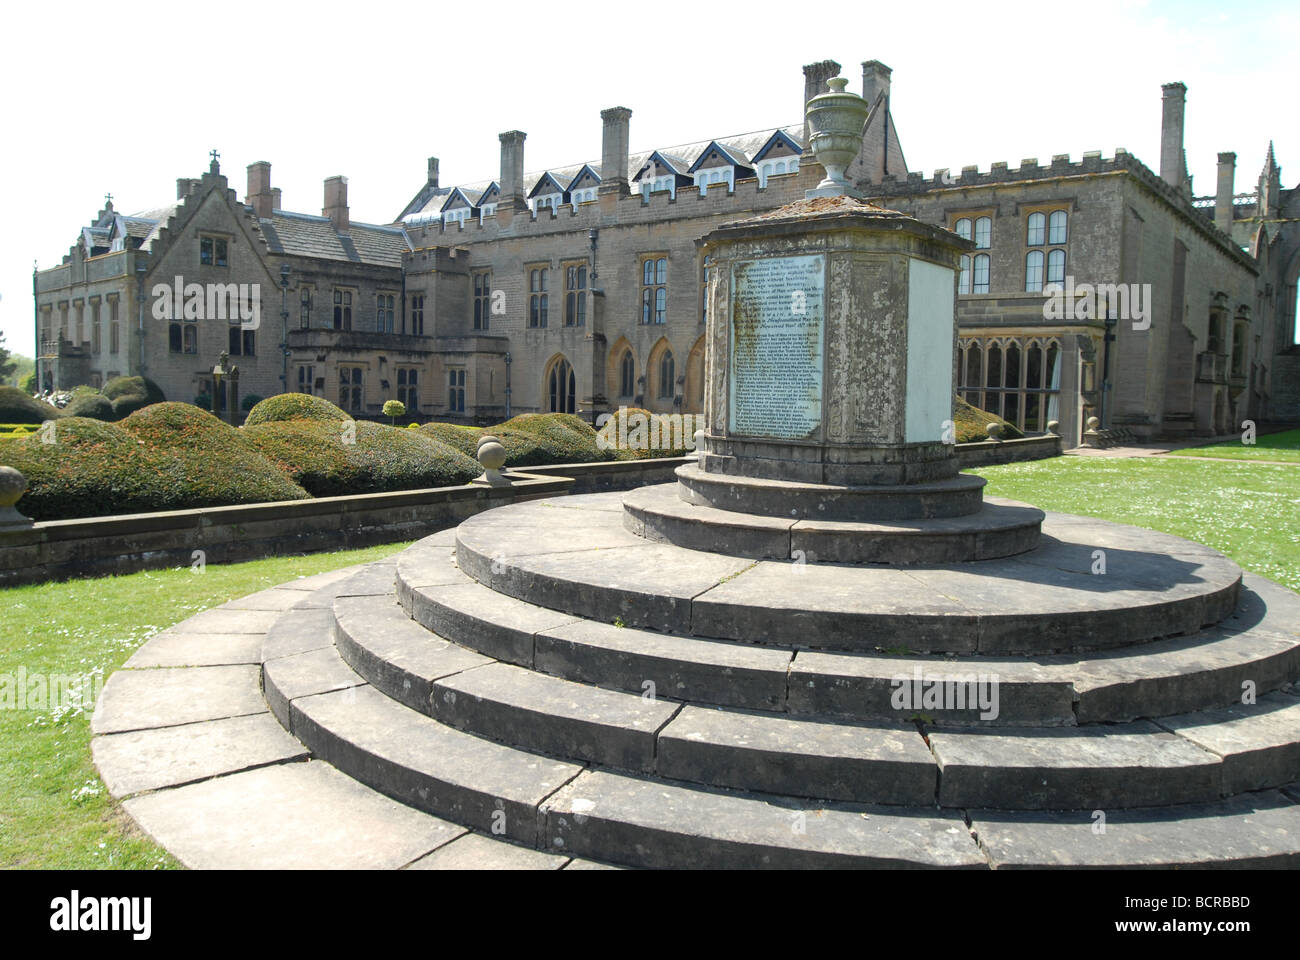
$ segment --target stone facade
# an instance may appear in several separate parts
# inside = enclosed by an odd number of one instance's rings
[[[517,130],[501,135],[501,167],[495,179],[451,187],[440,185],[437,158],[430,158],[425,183],[389,226],[349,220],[345,179],[326,180],[321,216],[282,212],[268,163],[248,166],[248,190],[241,204],[214,160],[207,175],[178,181],[176,204],[132,217],[120,217],[110,202],[83,233],[60,267],[38,272],[34,279],[41,377],[44,387],[101,382],[111,375],[142,373],[157,381],[170,399],[189,400],[211,389],[211,366],[224,348],[241,370],[241,393],[267,396],[282,389],[313,391],[362,416],[378,417],[385,399],[402,399],[417,418],[494,422],[517,413],[568,409],[592,418],[621,404],[655,411],[697,413],[703,406],[707,269],[695,242],[723,224],[801,199],[824,172],[806,151],[802,123],[714,141],[628,154],[631,110],[612,107],[601,114],[601,157],[566,167],[524,173],[526,136]],[[1088,415],[1148,437],[1226,432],[1242,419],[1300,417],[1300,358],[1291,347],[1300,234],[1294,221],[1297,191],[1283,190],[1271,152],[1255,193],[1225,204],[1224,197],[1194,198],[1179,147],[1182,139],[1182,84],[1168,84],[1163,91],[1162,177],[1122,150],[930,176],[908,170],[889,105],[890,69],[874,60],[864,64],[861,92],[874,108],[849,175],[863,196],[975,240],[958,289],[958,387],[973,401],[1039,433],[1056,419],[1069,446],[1078,442]],[[193,322],[194,333],[170,329],[175,321],[156,318],[153,290],[177,277],[200,284],[257,284],[262,294],[260,328],[233,334],[226,319]],[[1052,314],[1043,291],[1054,282],[1134,285],[1149,291],[1149,328],[1119,316],[1123,303],[1105,305],[1116,322],[1083,314],[1074,301]],[[824,90],[840,66],[828,61],[804,67],[800,104]],[[205,261],[204,240],[224,240],[225,266]],[[1217,189],[1231,201],[1232,175],[1222,154]]]

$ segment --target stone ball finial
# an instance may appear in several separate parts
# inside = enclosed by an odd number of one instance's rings
[[[1059,436],[1060,434],[1060,425],[1058,420],[1050,420],[1047,424],[1047,429],[1049,433]]]
[[[0,466],[0,529],[31,526],[32,521],[17,511],[15,505],[28,488],[28,481],[22,473],[13,467]]]
[[[1090,431],[1096,431],[1099,427],[1100,422],[1098,417],[1094,416],[1088,418],[1086,422],[1086,429]]]
[[[986,426],[986,431],[991,440],[1000,440],[1003,430],[1003,424],[996,422],[989,422]]]
[[[484,468],[484,474],[478,478],[477,482],[496,486],[509,484],[510,480],[501,474],[501,469],[504,465],[507,455],[506,449],[497,437],[485,434],[479,441],[477,447],[477,458]]]
[[[705,436],[705,429],[699,429],[694,432],[693,437],[694,450],[697,456],[701,454]]]

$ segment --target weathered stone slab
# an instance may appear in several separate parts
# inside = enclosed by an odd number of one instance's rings
[[[816,804],[779,806],[766,796],[674,786],[661,781],[592,770],[567,785],[543,805],[544,849],[652,868],[721,868],[725,869],[854,867],[865,868],[935,867],[980,868],[986,863],[956,812],[883,807],[840,808]]]
[[[970,811],[972,829],[995,869],[1090,868],[1300,868],[1300,806],[1277,791],[1247,794],[1213,803],[1131,810],[1105,809],[1104,833],[1094,811],[1046,812]]]
[[[508,664],[493,663],[435,681],[432,699],[432,714],[438,720],[462,730],[527,749],[582,761],[592,761],[627,769],[648,771],[654,769],[656,734],[677,712],[681,704],[580,684]]]
[[[287,589],[313,592],[345,579],[360,571],[364,565],[359,564],[348,567],[299,578],[277,585],[277,589]]]
[[[919,583],[911,570],[812,565],[760,561],[746,572],[695,597],[693,604],[693,633],[757,643],[772,643],[847,650],[905,646],[917,652],[938,650],[974,652],[976,641],[976,618],[939,588],[929,588]]]
[[[349,690],[364,684],[364,679],[354,672],[338,655],[334,647],[331,646],[269,661],[263,667],[263,687],[266,703],[284,728],[292,730],[290,704],[294,699],[332,691]]]
[[[411,864],[407,869],[416,870],[559,870],[569,862],[570,858],[520,846],[474,833],[468,833]]]
[[[264,661],[295,655],[331,645],[332,613],[329,602],[319,608],[297,608],[278,619],[269,630],[263,643],[261,656]]]
[[[790,668],[789,712],[880,719],[906,719],[922,713],[938,723],[1074,725],[1074,692],[1067,667],[1052,667],[1053,658],[1041,658],[1039,662],[978,657],[943,658],[870,654],[838,654],[800,650]],[[929,690],[941,696],[939,707],[924,701]],[[960,708],[955,694],[961,693],[967,707]],[[985,707],[980,705],[980,695],[985,694]],[[948,683],[962,683],[961,691]]]
[[[412,809],[372,791],[322,762],[280,764],[126,800],[124,806],[148,834],[191,869],[396,869],[465,833],[463,828]]]
[[[404,587],[409,588],[423,586],[463,584],[474,582],[460,568],[457,561],[455,545],[441,545],[426,548],[422,542],[400,554],[396,557],[397,587],[399,594]],[[454,537],[454,530],[447,532]]]
[[[1220,796],[1221,762],[1218,756],[1147,721],[1101,727],[1047,728],[929,729],[930,747],[940,766],[939,803],[946,807],[985,807],[1007,809],[1083,809],[1133,807],[1211,800]]]
[[[1249,790],[1282,786],[1300,777],[1300,699],[1282,692],[1261,697],[1254,703],[1161,718],[1159,724],[1222,758],[1222,794],[1230,795]]]
[[[390,560],[369,564],[360,572],[340,582],[335,593],[335,597],[381,595],[395,593],[396,561]]]
[[[232,610],[284,611],[300,603],[305,599],[300,590],[277,588],[269,589],[230,601],[222,605],[217,609]]]
[[[252,715],[95,737],[91,744],[94,762],[111,795],[120,798],[145,791],[175,786],[276,763],[305,759],[309,752],[267,712]]]
[[[473,829],[485,830],[535,846],[538,803],[583,769],[579,765],[556,761],[463,733],[400,705],[369,686],[293,700],[293,730],[322,760],[407,805],[442,816]]]
[[[409,594],[409,612],[414,620],[434,633],[492,658],[531,667],[534,657],[534,636],[537,632],[573,622],[576,618],[570,614],[537,606],[471,582],[461,585],[416,587]]]
[[[101,694],[91,721],[91,731],[96,734],[118,733],[264,712],[267,708],[258,686],[259,667],[251,665],[227,665],[141,670],[119,670],[109,678]]]
[[[916,726],[902,723],[870,726],[795,719],[762,713],[687,706],[659,733],[657,771],[662,777],[793,796],[872,803],[927,805],[935,803],[938,767]]]
[[[220,607],[205,610],[186,620],[181,624],[187,633],[213,633],[220,634],[257,633],[266,634],[282,612],[275,610],[248,610],[224,608]]]
[[[166,629],[154,636],[126,661],[125,668],[175,667],[184,666],[205,666],[260,663],[265,635],[260,633],[232,634],[187,633],[183,626]]]
[[[793,654],[789,651],[730,642],[684,637],[587,620],[575,621],[537,633],[535,669],[575,681],[611,686],[634,692],[654,691],[656,696],[759,709],[784,710],[787,668]]]
[[[490,658],[442,639],[408,617],[392,596],[339,598],[335,603],[335,634],[338,653],[359,675],[387,695],[416,710],[429,714],[434,681],[439,678],[493,662]]]

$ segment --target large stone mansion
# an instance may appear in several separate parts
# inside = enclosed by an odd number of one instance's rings
[[[144,374],[177,401],[212,394],[212,367],[223,350],[239,368],[241,393],[265,396],[286,390],[320,394],[361,416],[378,416],[386,399],[401,399],[418,417],[489,423],[530,411],[572,411],[591,417],[624,405],[696,413],[703,400],[705,291],[710,276],[695,243],[716,226],[798,200],[823,177],[800,124],[635,153],[629,151],[631,110],[603,110],[600,158],[526,173],[523,132],[502,133],[497,177],[454,187],[440,184],[437,158],[429,158],[425,182],[390,225],[352,222],[344,177],[326,180],[321,216],[283,211],[266,162],[250,164],[242,202],[221,172],[217,155],[202,178],[178,180],[174,203],[127,217],[107,202],[58,266],[34,274],[39,383],[46,389],[97,383],[121,374]],[[1148,437],[1227,433],[1244,419],[1300,419],[1300,351],[1293,345],[1300,252],[1300,190],[1283,190],[1271,146],[1252,193],[1235,194],[1235,154],[1220,153],[1215,195],[1195,197],[1183,154],[1184,85],[1165,84],[1159,173],[1125,151],[937,171],[930,177],[908,170],[890,109],[890,69],[870,60],[862,65],[862,94],[874,107],[849,176],[866,196],[975,241],[958,279],[959,390],[972,402],[1038,433],[1053,419],[1072,446],[1090,415]],[[178,282],[220,292],[219,311],[160,305],[158,291]],[[840,66],[829,61],[804,66],[802,103],[821,92]],[[239,284],[260,291],[259,322],[241,323],[233,302]],[[1086,297],[1085,283],[1110,288],[1101,298]]]

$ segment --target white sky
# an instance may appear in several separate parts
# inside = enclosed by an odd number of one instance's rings
[[[894,69],[891,105],[910,170],[1020,161],[1122,146],[1158,170],[1161,83],[1180,80],[1188,85],[1186,147],[1197,194],[1213,194],[1217,151],[1238,153],[1237,193],[1252,189],[1271,137],[1288,186],[1300,161],[1300,136],[1291,107],[1296,90],[1294,47],[1300,16],[1294,4],[1239,0],[1233,3],[1094,0],[1059,11],[1052,3],[796,3],[540,6],[500,0],[492,4],[291,2],[137,3],[6,4],[0,47],[0,126],[7,134],[0,161],[8,223],[0,235],[0,326],[12,351],[33,354],[31,265],[55,266],[111,191],[117,210],[128,213],[172,202],[176,178],[200,176],[216,146],[225,173],[243,200],[248,162],[268,160],[285,209],[319,214],[325,177],[346,174],[353,220],[389,223],[424,182],[427,156],[439,156],[443,185],[497,176],[500,131],[524,129],[528,170],[600,157],[600,109],[618,104],[632,109],[631,144],[635,151],[799,122],[803,63],[834,58],[859,93],[862,60],[879,59]]]

